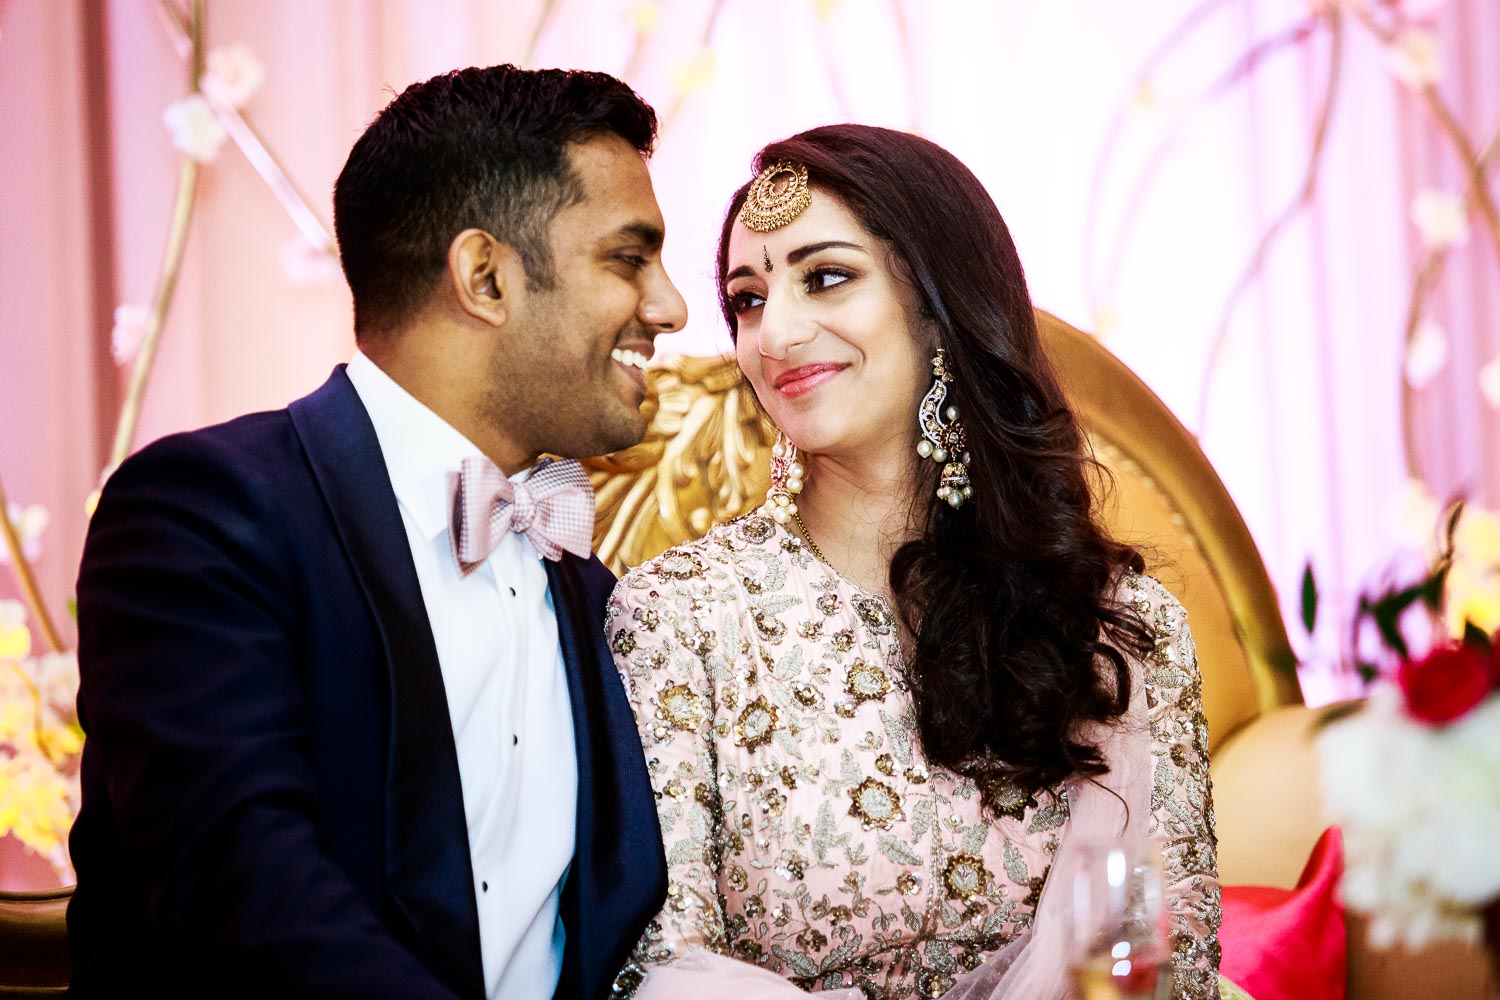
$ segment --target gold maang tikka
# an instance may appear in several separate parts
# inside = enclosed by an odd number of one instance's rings
[[[811,204],[807,167],[801,164],[789,161],[779,161],[763,169],[749,186],[743,206],[738,217],[739,221],[751,230],[762,233],[770,232],[788,225],[804,212]]]

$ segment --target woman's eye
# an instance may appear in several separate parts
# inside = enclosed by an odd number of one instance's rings
[[[741,315],[750,310],[761,306],[764,302],[764,297],[754,292],[744,291],[730,296],[729,300],[730,308],[735,315]]]
[[[823,268],[812,271],[804,279],[805,284],[809,291],[815,292],[829,289],[850,280],[852,276],[846,272],[839,270]]]
[[[621,254],[618,259],[629,266],[635,269],[643,269],[646,265],[646,261],[644,257],[638,255],[626,254]]]

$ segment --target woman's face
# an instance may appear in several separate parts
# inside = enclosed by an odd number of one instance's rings
[[[937,343],[934,329],[919,320],[915,290],[898,272],[891,249],[868,234],[839,200],[814,186],[810,206],[792,223],[770,233],[757,233],[736,221],[729,240],[725,289],[738,324],[736,351],[739,365],[775,424],[803,451],[859,463],[897,446],[910,452],[917,435],[917,406],[930,381],[930,360]]]

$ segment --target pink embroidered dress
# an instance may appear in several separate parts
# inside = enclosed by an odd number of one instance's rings
[[[994,953],[1027,938],[1054,860],[1070,832],[1079,786],[1040,796],[974,782],[923,760],[892,613],[884,601],[861,592],[810,553],[800,539],[760,511],[726,524],[629,572],[614,591],[606,628],[636,715],[658,804],[670,875],[667,903],[617,981],[617,995],[628,996],[655,969],[692,954],[730,956],[811,991],[856,987],[872,998],[941,997]],[[1139,801],[1150,806],[1139,825],[1162,849],[1171,934],[1174,998],[1217,997],[1219,893],[1200,678],[1182,605],[1153,578],[1128,575],[1119,594],[1156,631],[1157,648],[1136,671],[1141,716]],[[984,813],[983,799],[992,801],[998,820]]]

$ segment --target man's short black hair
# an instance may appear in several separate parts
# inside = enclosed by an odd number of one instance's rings
[[[580,183],[569,167],[566,146],[611,131],[648,156],[656,140],[656,113],[629,86],[606,73],[549,69],[530,71],[507,65],[457,70],[409,87],[379,113],[354,146],[334,186],[334,221],[343,270],[353,295],[357,336],[390,330],[405,321],[425,303],[443,269],[452,239],[465,228],[481,228],[517,250],[532,287],[550,287],[556,277],[547,232],[558,210],[583,198]]]

